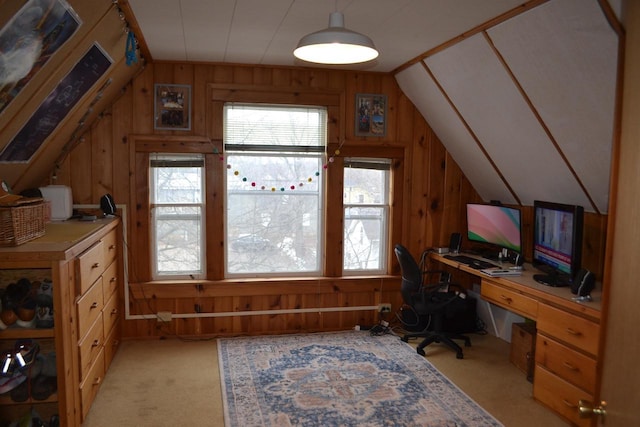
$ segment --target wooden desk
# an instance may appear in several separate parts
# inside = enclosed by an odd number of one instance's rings
[[[579,400],[593,401],[595,390],[596,369],[600,331],[601,289],[594,290],[591,302],[579,302],[572,300],[574,296],[568,287],[556,288],[540,284],[533,279],[533,275],[540,272],[529,264],[525,264],[521,276],[491,277],[478,270],[438,254],[431,253],[431,260],[454,267],[459,270],[480,278],[481,296],[485,300],[525,317],[536,321],[537,334],[536,339],[535,369],[533,384],[533,397],[575,425],[590,426],[590,419],[580,419],[577,408]]]

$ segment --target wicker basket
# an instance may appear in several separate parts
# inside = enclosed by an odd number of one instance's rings
[[[14,206],[0,206],[0,246],[16,246],[45,235],[45,206],[42,200],[41,201]]]

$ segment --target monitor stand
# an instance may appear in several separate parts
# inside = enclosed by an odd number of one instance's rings
[[[537,282],[544,285],[554,287],[565,287],[570,285],[567,279],[561,275],[557,274],[534,274],[533,279]]]

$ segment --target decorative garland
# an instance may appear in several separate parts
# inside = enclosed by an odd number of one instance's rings
[[[292,184],[287,187],[281,187],[278,189],[275,187],[269,187],[265,185],[259,185],[260,190],[270,190],[271,192],[275,192],[278,190],[284,193],[287,189],[292,191],[296,189],[304,186],[304,182],[302,180],[297,184]],[[259,186],[255,180],[250,180],[245,176],[241,176],[240,170],[234,170],[233,174],[237,177],[241,177],[242,182],[250,182],[251,187],[255,188]],[[333,155],[329,157],[327,162],[323,166],[324,170],[328,169],[329,165],[335,161],[334,156],[338,156],[340,153],[340,149],[344,143],[344,140],[335,151]],[[225,158],[220,153],[217,147],[214,147],[213,152],[215,154],[219,154],[219,160],[224,162]],[[305,179],[309,183],[313,182],[314,177],[309,177]],[[316,171],[314,175],[319,178],[320,172]],[[232,169],[232,165],[227,164],[227,169],[230,170]]]

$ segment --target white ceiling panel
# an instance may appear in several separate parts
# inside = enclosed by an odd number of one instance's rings
[[[404,93],[408,95],[411,101],[426,119],[437,136],[444,144],[454,160],[458,164],[483,200],[497,200],[513,205],[516,201],[500,177],[452,108],[437,86],[425,70],[420,62],[396,74],[396,78],[400,87]]]
[[[530,205],[537,199],[579,204],[589,208],[589,201],[567,166],[537,120],[510,77],[481,33],[428,58],[426,62],[443,88],[523,204]]]
[[[617,65],[617,36],[605,18],[597,0],[554,0],[529,11],[489,30],[489,35],[537,110],[555,140],[592,198],[599,211],[606,212],[608,207],[609,181],[614,115]]]
[[[434,48],[522,4],[522,0],[492,0],[488,1],[466,0],[445,1],[440,0],[180,0],[128,0],[153,60],[244,63],[248,64],[317,66],[296,60],[292,53],[302,36],[328,27],[330,13],[337,9],[344,13],[345,28],[371,36],[381,56],[370,63],[341,67],[358,70],[390,71]]]

